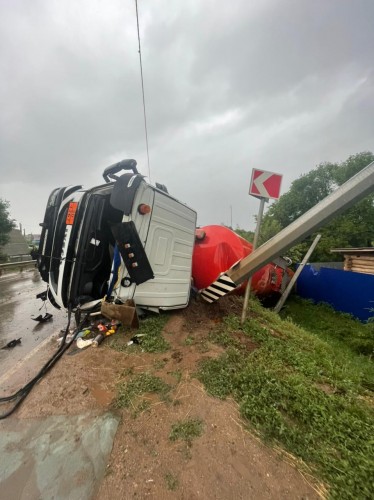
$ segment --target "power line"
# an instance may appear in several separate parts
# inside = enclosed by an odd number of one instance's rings
[[[142,92],[143,103],[144,123],[145,132],[146,148],[147,154],[148,170],[148,174],[149,180],[151,180],[150,167],[149,151],[148,140],[147,121],[146,116],[146,109],[145,98],[144,83],[142,63],[141,47],[140,36],[139,22],[138,9],[138,5],[137,0],[135,0],[136,12],[137,25],[138,41],[138,49],[140,65],[141,80]]]

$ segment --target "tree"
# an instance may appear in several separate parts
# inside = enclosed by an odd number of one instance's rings
[[[244,239],[252,243],[254,238],[254,232],[252,231],[248,231],[241,228],[237,225],[237,226],[234,232],[236,233]]]
[[[261,243],[265,242],[331,193],[335,189],[361,170],[374,160],[374,153],[365,152],[349,157],[346,161],[339,164],[323,163],[308,173],[303,175],[292,183],[288,192],[281,196],[279,200],[272,205],[264,216],[261,234]],[[338,247],[374,246],[374,195],[370,195],[339,216],[335,217],[330,223],[318,231],[322,237],[313,255],[313,261],[327,261],[336,260],[337,256],[330,252],[331,248]],[[288,252],[293,260],[299,260],[306,252],[314,238],[314,234]]]
[[[10,231],[14,228],[15,224],[14,220],[10,219],[9,210],[9,202],[4,200],[0,199],[0,246],[5,245],[9,240],[9,235]]]

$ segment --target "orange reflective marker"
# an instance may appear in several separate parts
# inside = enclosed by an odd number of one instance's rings
[[[69,205],[67,214],[66,219],[66,225],[73,225],[77,209],[78,205],[78,202],[70,202]]]

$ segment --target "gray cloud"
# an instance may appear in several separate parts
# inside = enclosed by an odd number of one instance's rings
[[[320,162],[344,160],[349,154],[373,148],[374,126],[374,76],[372,68],[374,3],[370,0],[318,0],[311,2],[306,0],[214,1],[169,2],[158,0],[150,2],[139,1],[151,162],[152,178],[168,185],[171,193],[198,210],[200,224],[229,222],[231,204],[235,223],[251,227],[259,203],[247,195],[251,168],[256,167],[284,173],[283,192],[291,181]],[[82,183],[88,186],[101,182],[101,172],[106,165],[127,157],[137,158],[142,173],[147,173],[134,4],[112,0],[104,3],[97,0],[53,1],[0,0],[0,97],[1,103],[0,130],[0,196],[11,201],[12,214],[30,230],[36,231],[49,192],[57,185]]]

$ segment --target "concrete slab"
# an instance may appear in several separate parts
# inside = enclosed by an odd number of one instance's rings
[[[101,415],[55,416],[38,419],[17,419],[13,418],[0,422],[0,499],[35,500],[83,500],[91,498],[104,476],[118,425],[118,418],[110,413]]]

